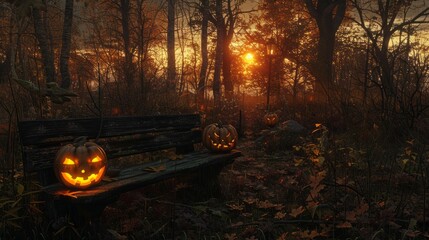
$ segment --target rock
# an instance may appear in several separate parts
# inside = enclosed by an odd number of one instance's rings
[[[303,133],[306,131],[305,127],[304,127],[300,124],[294,120],[289,120],[282,123],[281,123],[279,128],[284,131],[286,131],[292,133],[296,133],[298,134]]]
[[[293,120],[289,120],[282,123],[276,128],[268,130],[263,130],[260,137],[255,140],[256,144],[262,146],[266,152],[272,152],[280,150],[284,150],[291,149],[295,145],[302,143],[302,138],[306,133],[306,128],[297,122]]]

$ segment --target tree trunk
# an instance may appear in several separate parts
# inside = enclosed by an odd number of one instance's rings
[[[133,81],[133,75],[132,58],[132,54],[130,50],[130,29],[129,25],[130,17],[130,0],[121,0],[120,9],[121,13],[122,35],[124,47],[124,65],[123,69],[124,73],[124,77],[128,87],[131,88]]]
[[[137,22],[139,27],[138,32],[138,41],[137,45],[138,57],[137,55],[138,61],[138,67],[139,67],[138,71],[140,83],[140,90],[142,102],[142,107],[144,108],[146,101],[145,72],[143,68],[143,63],[145,58],[144,47],[144,37],[145,23],[143,11],[143,1],[145,0],[137,0]]]
[[[201,44],[201,54],[202,60],[200,73],[199,77],[198,88],[198,101],[200,104],[204,102],[204,95],[206,83],[206,76],[208,68],[208,24],[209,4],[209,0],[202,0],[202,17]]]
[[[334,49],[335,43],[335,32],[332,25],[330,19],[321,18],[318,24],[319,31],[319,35],[318,52],[316,66],[317,66],[315,91],[316,97],[320,99],[324,99],[324,95],[329,97],[329,91],[333,86],[333,77],[332,73]]]
[[[222,0],[216,0],[216,28],[217,36],[216,43],[215,64],[214,73],[213,86],[213,90],[214,102],[216,110],[219,110],[221,101],[220,84],[220,80],[222,68],[223,49],[224,43],[223,44],[224,38],[225,38],[223,29],[225,29],[219,25],[224,25],[224,22],[222,12]]]
[[[227,15],[225,24],[220,24],[219,26],[224,33],[223,40],[224,44],[223,49],[223,84],[225,88],[225,94],[227,99],[232,100],[234,88],[231,76],[232,54],[230,48],[230,44],[232,40],[234,33],[234,28],[236,16],[234,15],[231,4],[231,0],[227,0]]]
[[[35,33],[41,53],[42,60],[44,67],[46,82],[55,82],[55,74],[54,59],[53,52],[49,43],[48,37],[48,33],[46,32],[45,23],[47,23],[43,21],[40,9],[36,8],[33,8],[32,13],[34,21],[34,25]]]
[[[230,45],[228,40],[224,40],[223,53],[223,64],[222,68],[223,76],[223,84],[225,88],[225,97],[229,100],[231,100],[233,96],[233,85],[231,77],[231,65],[232,63]]]
[[[384,91],[387,97],[395,96],[395,93],[393,80],[391,68],[391,64],[389,61],[389,45],[391,38],[390,34],[386,33],[383,34],[383,39],[382,46],[380,50],[376,49],[375,50],[377,57],[378,64],[380,65],[381,71],[381,75],[380,77],[383,85]]]
[[[318,0],[316,4],[311,0],[304,0],[311,16],[316,20],[319,32],[318,52],[315,69],[313,73],[316,79],[315,86],[315,96],[321,101],[326,103],[330,97],[330,92],[333,88],[333,81],[332,70],[336,33],[344,18],[346,7],[346,0],[336,0],[330,1],[322,0]]]
[[[65,4],[64,17],[63,29],[62,38],[62,45],[60,58],[60,62],[61,82],[61,87],[69,90],[71,83],[69,69],[68,65],[70,53],[71,43],[72,28],[73,16],[73,8],[74,0],[66,0]]]
[[[296,106],[297,102],[298,91],[299,83],[300,76],[299,75],[300,64],[296,62],[294,72],[293,86],[292,91],[293,89],[293,105]]]
[[[167,44],[168,64],[167,73],[167,77],[168,87],[171,92],[175,91],[176,80],[175,82],[176,75],[175,58],[175,0],[168,0],[168,15]]]

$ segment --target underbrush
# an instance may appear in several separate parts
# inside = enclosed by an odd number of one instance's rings
[[[307,136],[302,144],[292,146],[293,157],[284,166],[289,172],[294,169],[293,173],[286,177],[287,185],[291,183],[297,187],[286,186],[288,192],[292,191],[295,195],[286,197],[287,201],[293,202],[292,207],[286,211],[286,224],[291,221],[296,229],[285,233],[281,239],[294,239],[298,236],[305,239],[325,238],[376,239],[424,239],[428,238],[426,221],[427,211],[426,197],[429,151],[429,146],[420,139],[396,139],[392,140],[392,136],[384,134],[375,126],[372,132],[345,133],[338,135],[331,133],[325,126],[318,124],[311,135]],[[279,144],[275,141],[266,145]],[[283,151],[277,149],[277,154]],[[310,227],[306,221],[311,221]],[[283,152],[287,152],[286,147]]]
[[[323,125],[317,124],[308,134],[300,135],[300,140],[293,146],[276,138],[267,138],[264,144],[249,138],[240,142],[239,148],[245,154],[221,172],[220,181],[222,197],[194,200],[201,192],[192,191],[192,183],[187,179],[174,179],[122,195],[119,200],[105,209],[102,218],[103,233],[94,233],[86,229],[79,229],[66,219],[61,223],[46,219],[42,202],[36,197],[39,193],[36,183],[25,184],[19,176],[13,183],[2,179],[0,201],[1,213],[1,239],[92,239],[98,237],[104,239],[277,239],[428,239],[427,200],[429,145],[420,138],[394,138],[376,126],[369,131],[335,133]],[[148,156],[142,160],[157,159],[158,155],[164,157],[181,157],[168,150]]]

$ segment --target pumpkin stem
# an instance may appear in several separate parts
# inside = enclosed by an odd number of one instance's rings
[[[223,125],[222,121],[220,119],[218,122],[218,127],[222,127]]]
[[[89,137],[86,136],[81,136],[79,137],[75,139],[74,138],[73,144],[75,147],[84,145],[85,142],[87,142],[87,138]]]

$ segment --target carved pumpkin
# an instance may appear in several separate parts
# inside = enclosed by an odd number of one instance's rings
[[[268,113],[266,114],[265,114],[264,118],[264,122],[267,126],[272,127],[273,127],[277,124],[279,119],[277,114],[275,113]]]
[[[55,173],[60,182],[68,187],[80,189],[85,189],[100,182],[106,171],[106,166],[107,158],[103,149],[95,143],[86,141],[86,137],[82,137],[77,139],[76,139],[74,143],[63,146],[57,153],[54,165]]]
[[[236,145],[238,137],[238,134],[235,128],[231,125],[223,125],[220,123],[210,124],[210,125],[206,126],[203,132],[203,143],[210,151],[217,152],[227,152],[232,150]]]

